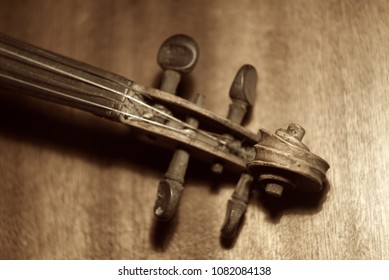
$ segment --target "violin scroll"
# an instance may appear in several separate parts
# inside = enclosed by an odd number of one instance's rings
[[[285,189],[304,192],[317,192],[321,190],[326,177],[326,173],[330,166],[325,160],[314,154],[301,141],[305,133],[304,128],[297,124],[291,123],[286,130],[281,128],[277,130],[275,134],[271,134],[262,128],[260,131],[261,136],[258,143],[254,145],[255,151],[255,155],[254,159],[247,163],[247,167],[252,177],[258,178],[259,184],[263,186],[267,194],[274,197],[281,197]],[[240,181],[231,198],[228,202],[226,219],[223,227],[221,231],[224,238],[231,238],[235,237],[248,203],[250,193],[245,191],[245,196],[240,195],[243,184]]]
[[[247,164],[249,170],[258,177],[259,182],[265,187],[265,192],[272,196],[280,197],[285,188],[305,192],[316,192],[321,190],[329,165],[326,161],[311,152],[301,141],[306,131],[299,125],[292,123],[286,129],[278,129],[275,134],[271,134],[265,130],[261,129],[261,139],[254,147],[256,152],[255,157],[252,161]]]

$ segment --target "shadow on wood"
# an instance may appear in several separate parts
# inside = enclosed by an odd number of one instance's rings
[[[76,110],[63,107],[52,103],[13,93],[8,90],[0,89],[0,96],[0,130],[1,136],[43,147],[56,150],[79,157],[86,158],[105,167],[110,164],[125,165],[129,168],[143,166],[161,172],[160,167],[165,164],[168,152],[159,148],[145,144],[137,140],[131,133],[129,128],[123,125]],[[154,156],[158,150],[158,157]]]
[[[267,212],[269,220],[274,223],[278,223],[283,215],[288,215],[286,214],[292,213],[304,215],[312,215],[321,211],[322,206],[326,198],[327,194],[330,190],[330,185],[327,179],[323,184],[323,188],[320,192],[312,193],[306,193],[286,190],[284,194],[279,198],[272,197],[266,194],[262,187],[259,190],[255,191],[253,196],[252,201],[257,204],[258,208]]]
[[[150,236],[152,248],[156,251],[166,251],[169,246],[170,243],[174,236],[178,223],[178,215],[173,215],[173,217],[168,221],[160,221],[156,219],[154,219],[152,228],[150,232]]]

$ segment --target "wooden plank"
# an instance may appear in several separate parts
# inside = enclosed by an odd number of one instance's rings
[[[160,43],[172,34],[186,32],[198,41],[201,53],[198,65],[179,90],[183,96],[189,98],[196,92],[207,93],[205,108],[219,115],[226,115],[228,103],[227,93],[235,73],[243,63],[252,63],[257,69],[260,77],[258,89],[259,95],[248,127],[252,132],[262,127],[272,131],[296,121],[306,129],[305,145],[330,163],[326,192],[317,197],[292,195],[275,204],[256,188],[250,203],[243,228],[237,241],[230,247],[220,242],[218,234],[224,218],[224,210],[237,178],[229,176],[217,178],[198,162],[191,163],[185,189],[176,218],[167,226],[156,223],[152,214],[158,182],[170,161],[170,153],[128,139],[126,129],[73,110],[47,106],[34,100],[20,100],[4,92],[0,93],[0,259],[107,259],[389,259],[389,183],[388,116],[389,94],[388,64],[389,5],[388,1],[238,1],[141,1],[27,1],[22,5],[10,0],[1,0],[0,32],[127,77],[139,84],[158,86],[159,70],[155,58]]]

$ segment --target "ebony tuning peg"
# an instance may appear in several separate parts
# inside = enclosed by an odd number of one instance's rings
[[[179,34],[170,37],[163,42],[158,53],[157,60],[160,66],[164,70],[160,89],[163,91],[175,94],[182,75],[191,72],[194,68],[198,60],[199,54],[199,49],[197,44],[190,36]]]
[[[180,34],[171,37],[164,41],[160,48],[157,59],[160,66],[164,70],[160,90],[175,94],[182,75],[191,72],[194,68],[198,59],[199,53],[197,43],[189,36]],[[181,195],[184,189],[184,180],[190,156],[188,152],[183,149],[176,149],[173,155],[168,168],[162,180],[160,180],[157,193],[157,197],[154,208],[154,213],[157,218],[162,221],[169,221],[174,214],[178,205]],[[189,117],[186,122],[192,127],[197,128],[198,122],[195,118]],[[194,103],[200,107],[204,99],[204,95],[197,95]]]
[[[257,74],[256,69],[252,65],[246,64],[241,67],[238,71],[234,79],[230,89],[229,94],[232,102],[229,107],[229,110],[226,118],[238,124],[241,124],[253,105],[255,101],[256,92]],[[220,163],[214,163],[212,166],[212,171],[215,173],[222,173],[223,167]]]
[[[232,101],[229,110],[227,117],[230,120],[236,123],[241,124],[244,118],[253,105],[255,101],[256,91],[257,77],[257,73],[255,68],[251,65],[243,65],[238,72],[231,86],[229,94]]]
[[[232,104],[230,105],[227,118],[236,123],[241,124],[248,111],[250,110],[255,101],[257,77],[257,73],[254,67],[250,65],[243,65],[236,75],[231,87],[229,95],[232,100]],[[223,238],[233,238],[236,234],[238,227],[247,207],[249,200],[253,178],[251,175],[245,172],[246,173],[242,173],[233,193],[227,204],[227,211],[225,220],[221,231]],[[223,167],[219,164],[214,164],[212,169],[220,171]]]

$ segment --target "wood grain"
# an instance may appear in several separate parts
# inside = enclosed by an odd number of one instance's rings
[[[123,75],[141,84],[158,86],[160,71],[156,62],[156,53],[162,41],[172,34],[185,33],[196,39],[201,51],[198,66],[180,89],[181,95],[188,98],[199,92],[207,95],[205,107],[223,116],[227,111],[229,86],[241,64],[250,63],[256,67],[260,76],[257,101],[247,127],[254,131],[262,127],[272,131],[293,122],[301,124],[307,131],[304,141],[312,151],[326,159],[331,165],[324,193],[314,196],[291,195],[278,201],[267,199],[259,189],[253,194],[239,238],[231,245],[219,240],[219,232],[224,218],[226,203],[238,178],[228,175],[219,177],[212,175],[208,168],[197,162],[191,163],[184,194],[176,218],[168,225],[155,223],[152,212],[158,182],[167,167],[171,153],[145,145],[134,140],[126,128],[74,110],[27,98],[21,99],[4,90],[0,93],[0,254],[1,259],[389,259],[389,153],[388,149],[389,61],[389,3],[385,1],[204,1],[22,1],[0,0],[0,32],[53,51]]]

